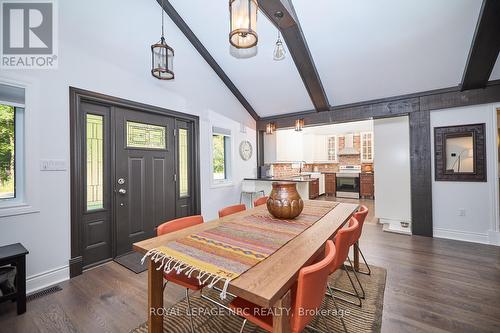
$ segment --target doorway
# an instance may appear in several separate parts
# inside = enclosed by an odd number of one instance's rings
[[[157,226],[164,222],[179,217],[200,213],[198,117],[86,91],[70,88],[71,106],[71,199],[72,207],[70,277],[76,276],[86,269],[132,251],[132,244],[155,236]]]

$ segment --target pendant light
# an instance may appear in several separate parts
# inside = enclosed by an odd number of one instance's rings
[[[297,119],[295,122],[295,131],[302,131],[302,130],[304,126],[304,120],[302,117],[301,119]]]
[[[266,125],[266,134],[271,135],[273,134],[276,128],[276,127],[274,122],[271,122]]]
[[[276,61],[280,61],[284,59],[286,54],[286,52],[284,48],[283,43],[281,39],[280,31],[278,30],[278,37],[275,46],[273,54],[273,59]],[[279,23],[284,14],[280,10],[273,15],[277,18],[278,22],[278,28],[279,30]]]
[[[162,80],[172,80],[175,76],[173,70],[173,65],[174,51],[171,47],[166,44],[164,36],[164,17],[163,0],[161,8],[162,14],[162,32],[160,41],[156,43],[151,46],[152,58],[152,65],[151,74],[156,78]]]
[[[229,0],[230,20],[230,31],[229,38],[230,44],[239,49],[243,49],[250,48],[257,45],[258,39],[256,29],[258,5],[256,0]]]

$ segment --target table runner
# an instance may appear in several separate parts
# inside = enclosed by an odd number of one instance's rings
[[[218,227],[204,231],[196,232],[178,240],[170,241],[163,246],[149,250],[142,259],[142,264],[149,255],[156,263],[162,261],[157,270],[163,269],[166,274],[176,271],[178,275],[182,273],[190,277],[195,273],[200,284],[206,285],[211,288],[220,281],[224,281],[224,286],[220,295],[221,299],[225,299],[229,282],[274,253],[280,248],[318,221],[339,203],[323,201],[305,201],[302,215],[292,220],[283,220],[274,218],[267,210],[265,205],[252,209],[252,213],[247,215],[241,214],[226,217]]]

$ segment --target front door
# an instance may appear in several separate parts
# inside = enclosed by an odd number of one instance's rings
[[[116,256],[132,251],[132,243],[156,236],[156,226],[176,217],[176,204],[175,125],[175,118],[120,108],[115,108],[115,155],[114,164],[115,168],[113,189],[115,194]]]
[[[70,276],[76,276],[86,269],[132,251],[132,243],[156,236],[156,226],[172,219],[200,213],[198,117],[126,100],[71,88],[71,104],[71,245]]]

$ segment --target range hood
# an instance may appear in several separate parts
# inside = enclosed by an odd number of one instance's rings
[[[338,155],[358,155],[361,153],[356,149],[354,147],[354,135],[355,134],[352,133],[344,135],[344,147],[343,149],[339,151]]]

